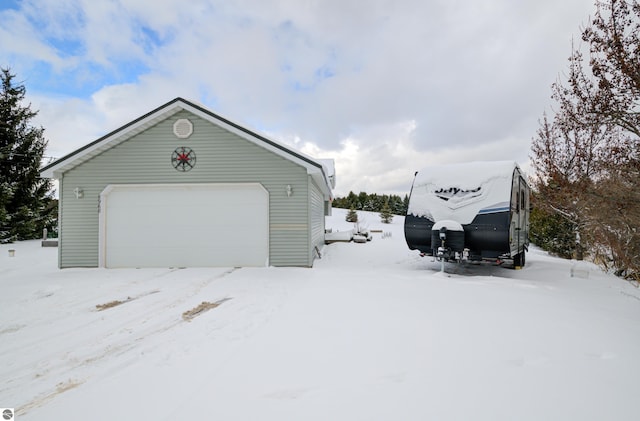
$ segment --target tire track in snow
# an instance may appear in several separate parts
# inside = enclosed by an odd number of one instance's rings
[[[143,298],[154,297],[155,303],[149,305],[148,300],[140,299],[137,306],[119,306],[104,310],[105,316],[102,320],[109,322],[112,317],[127,315],[117,324],[106,323],[107,332],[103,329],[96,329],[95,323],[91,322],[83,327],[91,337],[84,342],[91,344],[69,351],[65,350],[54,355],[44,356],[44,366],[35,373],[24,366],[15,368],[12,372],[27,373],[27,375],[6,379],[5,388],[0,389],[0,393],[20,386],[15,383],[21,383],[30,390],[34,392],[34,396],[24,403],[16,406],[16,415],[24,415],[36,408],[42,407],[66,391],[74,389],[87,381],[112,359],[132,351],[140,346],[145,340],[168,331],[185,322],[181,317],[182,311],[172,311],[198,294],[213,282],[227,277],[241,268],[232,268],[220,273],[189,282],[190,288],[180,289],[185,292],[178,297],[165,298],[161,297],[165,291],[159,290],[159,293],[148,294]],[[89,372],[81,378],[73,377],[72,374],[83,369]],[[60,335],[54,335],[50,340],[59,341]],[[162,276],[167,276],[180,271],[174,270]],[[69,333],[76,337],[81,336],[75,331]],[[144,312],[136,311],[137,307],[144,307]],[[40,347],[46,348],[40,340]],[[53,383],[55,387],[47,386]]]

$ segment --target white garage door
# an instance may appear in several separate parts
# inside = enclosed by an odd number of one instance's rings
[[[260,184],[192,184],[188,185],[109,185],[101,195],[100,227],[101,245],[101,264],[106,267],[197,267],[234,266],[264,266],[268,264],[268,193]]]

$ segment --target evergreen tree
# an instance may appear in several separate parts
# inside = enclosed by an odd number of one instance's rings
[[[530,241],[543,249],[563,258],[570,259],[575,255],[576,249],[575,235],[576,229],[575,224],[557,212],[546,210],[535,203],[530,215]],[[538,193],[534,193],[532,197],[532,202],[537,202]]]
[[[387,224],[391,222],[393,218],[393,215],[388,201],[386,201],[383,206],[380,213],[381,220],[382,222]]]
[[[345,219],[346,219],[347,222],[354,222],[352,223],[358,222],[358,216],[356,211],[352,206],[348,212]]]
[[[354,210],[357,206],[357,197],[353,191],[350,191],[346,199],[345,204],[342,208],[349,209],[354,208]]]
[[[14,83],[15,75],[8,69],[1,68],[0,77],[2,85],[0,93],[0,243],[39,238],[43,228],[53,226],[54,209],[50,206],[51,198],[51,180],[39,178],[39,170],[47,143],[43,135],[45,129],[31,126],[30,122],[37,115],[37,111],[32,111],[29,105],[24,105],[26,89],[23,85]]]
[[[368,211],[373,212],[380,212],[386,202],[389,206],[393,215],[406,215],[409,199],[408,195],[404,195],[404,199],[397,195],[385,195],[369,194],[365,192],[361,192],[357,196],[351,190],[346,197],[336,197],[332,203],[333,208],[351,209]]]
[[[360,192],[357,197],[357,200],[356,209],[360,210],[364,210],[367,202],[369,198],[369,195],[365,192]]]

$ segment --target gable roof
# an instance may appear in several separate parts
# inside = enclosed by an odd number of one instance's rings
[[[333,166],[326,166],[321,162],[292,149],[282,144],[257,133],[216,114],[204,107],[179,97],[178,97],[92,142],[43,167],[40,171],[42,177],[51,178],[60,178],[61,175],[107,150],[127,140],[162,121],[183,110],[190,112],[247,140],[293,162],[306,168],[308,174],[312,176],[328,198],[332,197],[331,189],[335,186],[334,181]]]

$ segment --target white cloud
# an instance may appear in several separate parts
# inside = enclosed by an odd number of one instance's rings
[[[50,150],[65,154],[177,96],[193,99],[238,122],[279,139],[288,139],[312,156],[336,158],[338,194],[350,191],[407,192],[414,171],[430,163],[485,159],[513,159],[525,165],[539,117],[550,104],[550,85],[565,68],[572,36],[576,37],[593,8],[593,0],[483,1],[377,1],[339,0],[316,1],[272,0],[266,1],[158,0],[150,8],[147,0],[122,0],[106,2],[87,0],[22,0],[22,11],[0,11],[0,63],[9,63],[27,85],[29,98],[41,111],[39,118],[50,139]],[[43,76],[37,66],[45,63],[53,71],[44,87],[36,83]],[[91,87],[89,94],[68,88],[75,85]]]
[[[330,150],[324,149],[316,144],[308,142],[301,145],[297,144],[301,151],[311,156],[335,159],[336,171],[338,182],[336,188],[336,196],[344,196],[352,189],[357,193],[361,191],[374,192],[382,194],[408,192],[414,170],[423,167],[428,161],[425,153],[416,152],[414,135],[416,126],[415,121],[406,121],[389,125],[380,125],[363,129],[341,141],[338,148]]]

